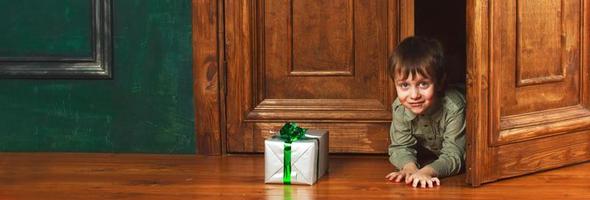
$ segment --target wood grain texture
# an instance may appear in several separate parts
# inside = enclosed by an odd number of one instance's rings
[[[220,64],[223,60],[219,56],[223,50],[219,48],[218,21],[218,0],[192,0],[193,20],[192,24],[193,32],[193,80],[196,127],[196,135],[197,153],[207,155],[220,155],[222,151],[221,144],[221,111],[220,92],[219,88],[220,82]]]
[[[509,1],[492,1],[490,16],[495,22],[489,27],[493,35],[491,45],[492,53],[491,58],[492,72],[498,76],[496,80],[498,86],[493,95],[500,95],[498,102],[493,102],[494,105],[501,105],[500,117],[555,108],[578,105],[580,97],[579,89],[581,86],[579,82],[581,64],[578,59],[581,47],[580,39],[581,25],[580,21],[582,14],[580,7],[581,1],[563,1],[557,0],[534,3],[518,0]]]
[[[580,58],[582,66],[580,73],[581,73],[581,85],[586,87],[581,87],[581,105],[590,110],[590,1],[583,1],[583,7],[581,8],[583,13],[582,18],[582,24],[583,26],[581,38],[582,46],[582,52]]]
[[[489,28],[492,33],[491,47],[491,73],[495,75],[492,93],[492,106],[501,112],[492,114],[492,145],[552,135],[558,132],[565,133],[572,129],[588,128],[587,115],[579,112],[588,112],[587,108],[575,106],[580,104],[580,88],[589,86],[581,85],[580,78],[583,66],[578,59],[582,45],[580,37],[583,27],[580,20],[583,15],[580,5],[581,1],[548,1],[537,4],[517,0],[515,1],[493,1],[490,10],[490,16],[495,22]],[[561,112],[565,108],[580,108],[578,112]],[[502,126],[502,124],[510,124],[511,128]],[[543,20],[538,20],[539,16],[543,16]],[[535,121],[543,123],[530,123]]]
[[[544,1],[541,5],[527,1],[517,1],[516,8],[516,53],[517,61],[516,65],[517,83],[517,87],[535,84],[541,84],[551,82],[563,81],[566,70],[562,58],[563,55],[567,49],[563,46],[568,38],[563,37],[564,33],[568,34],[563,30],[564,26],[564,20],[572,20],[566,19],[568,10],[562,10],[565,3],[562,0]],[[530,66],[543,66],[541,67],[528,67]]]
[[[259,85],[253,85],[252,79],[257,79],[263,77],[252,77],[253,59],[259,60],[258,55],[261,52],[255,52],[253,47],[259,45],[260,39],[252,34],[255,26],[256,10],[262,9],[255,4],[256,1],[236,0],[234,1],[228,1],[224,3],[225,9],[224,15],[225,21],[225,52],[227,63],[226,80],[226,117],[227,121],[224,125],[227,131],[227,137],[225,145],[229,151],[246,151],[252,149],[252,128],[242,123],[253,103],[254,98],[252,94],[255,89],[263,86]]]
[[[513,115],[501,118],[500,124],[500,129],[502,130],[532,126],[541,125],[553,122],[567,120],[584,117],[590,116],[590,112],[581,105],[572,106],[559,108],[555,109],[550,109],[542,111],[526,113],[518,115]]]
[[[344,121],[348,120],[369,121],[386,123],[390,122],[391,112],[387,110],[390,108],[377,99],[307,99],[303,101],[300,99],[265,99],[249,112],[245,121],[249,122],[269,120],[288,120],[307,121],[311,120],[332,121]]]
[[[489,82],[491,74],[489,72],[489,54],[490,49],[488,48],[490,37],[487,27],[492,23],[488,17],[489,5],[487,0],[466,1],[467,25],[467,75],[466,79],[467,95],[467,101],[466,120],[467,124],[466,131],[467,136],[466,145],[466,157],[467,167],[466,178],[467,182],[474,186],[478,186],[484,183],[492,180],[494,171],[487,168],[486,166],[491,166],[494,152],[488,146],[490,132],[489,125],[489,117],[492,111],[489,107],[489,95],[490,91]]]
[[[414,0],[398,0],[399,10],[400,15],[399,20],[400,40],[398,41],[401,41],[407,37],[414,35],[415,30],[414,17],[415,10],[414,5]]]
[[[586,108],[580,105],[572,106],[541,111],[508,116],[500,118],[500,131],[497,140],[492,141],[492,145],[496,146],[502,144],[510,143],[537,138],[550,136],[558,134],[564,134],[576,130],[590,129],[590,111]]]
[[[292,23],[292,37],[291,42],[292,46],[292,59],[291,68],[289,74],[294,76],[327,75],[348,75],[352,76],[354,72],[354,50],[353,46],[354,42],[354,0],[340,1],[297,0],[291,2],[292,6],[291,10],[293,18]]]
[[[227,146],[229,152],[257,152],[261,147],[262,137],[256,127],[269,123],[279,123],[287,121],[328,124],[337,131],[330,133],[337,137],[353,134],[344,129],[346,123],[364,126],[364,130],[380,131],[367,136],[363,131],[356,133],[368,141],[379,137],[370,148],[353,145],[361,144],[350,140],[349,152],[383,153],[387,145],[384,139],[388,138],[388,129],[391,118],[390,104],[394,101],[393,85],[387,73],[388,58],[398,40],[400,28],[390,26],[399,24],[399,2],[383,0],[375,1],[301,1],[276,1],[228,1],[225,5],[225,27],[227,67]],[[329,18],[319,20],[317,16],[329,16]],[[346,151],[343,147],[337,152]]]
[[[405,37],[401,32],[403,28],[398,28],[402,25],[399,24],[405,24],[406,22],[399,21],[401,17],[402,19],[403,12],[399,11],[400,7],[399,2],[397,3],[388,3],[387,20],[388,25],[387,26],[387,35],[390,37],[387,37],[387,47],[388,47],[387,51],[389,56],[388,63],[390,62],[391,55],[392,55],[399,41],[401,41],[400,38]],[[388,88],[395,88],[395,84],[394,79],[388,78]],[[397,97],[396,90],[392,90],[392,96]],[[407,21],[409,23],[413,23],[413,18]],[[386,73],[389,74],[390,72],[388,66]]]
[[[512,0],[508,1],[482,1],[468,2],[468,46],[468,137],[468,180],[473,186],[492,181],[586,161],[590,159],[590,149],[588,108],[584,100],[588,98],[588,85],[584,85],[587,71],[589,67],[577,57],[586,45],[581,42],[580,36],[588,35],[587,22],[581,22],[582,18],[588,15],[587,3],[580,9],[581,1],[562,1],[561,7],[545,2],[522,7],[525,1]],[[563,80],[551,81],[538,81],[533,84],[522,85],[517,80],[517,76],[530,78],[552,76],[557,68],[565,70]],[[541,51],[534,47],[546,37],[555,39],[554,35],[559,35],[559,47],[546,46],[554,49]],[[546,21],[535,21],[536,12],[524,12],[523,9],[540,9],[542,13],[555,13],[544,17],[554,19]],[[555,60],[546,65],[537,65],[535,58]],[[542,56],[553,51],[560,51],[560,57]],[[538,26],[546,31],[540,31],[532,27]],[[553,24],[559,22],[559,27]],[[515,66],[520,64],[520,70]]]
[[[330,140],[329,148],[330,152],[345,153],[353,152],[358,153],[364,153],[387,152],[387,147],[390,142],[388,137],[384,137],[381,133],[389,131],[389,127],[385,127],[378,123],[318,123],[314,121],[316,123],[310,122],[299,123],[300,127],[305,127],[310,129],[325,130],[329,130]],[[253,140],[254,152],[264,152],[264,140],[278,133],[283,124],[284,123],[255,123],[254,128]]]
[[[590,160],[590,131],[577,132],[521,142],[520,143],[504,145],[497,147],[497,161],[498,178],[503,178],[521,175],[536,171],[544,170],[582,162]]]
[[[387,106],[392,102],[386,102],[388,88],[386,88],[387,48],[387,44],[382,42],[386,40],[387,5],[387,1],[378,0],[374,1],[355,1],[350,3],[350,17],[342,17],[350,27],[350,36],[346,36],[338,28],[323,26],[307,19],[315,19],[315,15],[334,15],[330,18],[338,19],[340,14],[336,9],[314,9],[315,5],[320,2],[305,4],[301,4],[294,1],[263,1],[264,7],[263,15],[264,25],[257,30],[256,34],[263,34],[263,46],[258,47],[257,52],[261,52],[263,63],[257,63],[253,64],[257,66],[263,64],[264,66],[254,71],[255,75],[263,78],[258,84],[263,84],[262,90],[253,91],[263,94],[264,98],[277,99],[298,99],[302,101],[309,99],[377,99]],[[325,72],[337,72],[350,72],[350,75],[334,76],[318,76]],[[303,71],[317,74],[313,76],[301,76],[292,73]],[[317,32],[312,39],[307,40],[304,32],[308,31]],[[302,49],[301,46],[322,46],[322,48],[313,48],[315,53],[310,50]],[[297,12],[303,6],[310,7],[306,12]],[[343,57],[338,61],[325,59],[322,57],[329,57],[333,59]],[[321,3],[327,7],[334,3]],[[307,26],[309,30],[300,30],[303,26]],[[328,56],[337,52],[339,56]],[[351,45],[339,45],[344,42]],[[328,44],[324,41],[334,41]],[[351,67],[342,67],[347,65]]]
[[[264,184],[264,157],[259,155],[249,156],[215,156],[116,154],[57,154],[41,153],[37,154],[4,153],[0,155],[0,199],[83,199],[88,200],[101,199],[144,199],[148,200],[201,199],[362,199],[586,199],[590,198],[590,183],[586,180],[590,175],[590,163],[573,166],[490,184],[477,188],[473,188],[465,184],[463,175],[442,179],[442,186],[429,189],[415,189],[407,185],[385,181],[384,176],[393,169],[386,156],[337,156],[331,155],[329,173],[312,186]]]

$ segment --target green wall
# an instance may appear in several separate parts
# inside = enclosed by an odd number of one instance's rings
[[[113,0],[113,69],[114,75],[112,80],[48,80],[6,79],[0,80],[0,151],[21,152],[41,151],[76,152],[133,152],[156,153],[195,153],[193,96],[192,89],[191,4],[189,0]],[[60,27],[65,31],[54,30],[35,35],[30,32],[39,33],[42,29],[19,25],[15,21],[25,23],[45,21],[37,24],[53,23],[64,26],[63,18],[72,18],[72,24],[83,23],[75,20],[76,15],[86,16],[87,13],[77,11],[70,3],[82,0],[62,0],[56,1],[34,0],[0,0],[0,20],[3,25],[13,23],[11,31],[0,32],[0,56],[23,55],[34,55],[40,52],[62,54],[85,55],[88,46],[75,40],[84,39],[87,29]],[[38,9],[53,9],[53,12],[45,11],[49,17],[38,19],[41,14],[35,15]],[[23,9],[35,9],[10,14],[13,7],[6,5],[18,5]],[[66,40],[75,45],[64,45],[50,40]],[[44,4],[36,8],[25,7],[21,4]],[[80,31],[76,34],[62,33],[66,31]],[[64,9],[64,3],[72,7]],[[83,3],[75,6],[85,7]]]
[[[0,0],[0,27],[2,27],[0,34],[0,56],[9,56],[14,57],[25,56],[65,56],[76,57],[91,56],[91,25],[91,9],[92,4],[90,0]]]

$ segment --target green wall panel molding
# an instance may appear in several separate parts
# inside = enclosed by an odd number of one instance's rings
[[[47,79],[51,78],[102,79],[110,79],[112,74],[112,34],[111,30],[112,16],[112,0],[52,0],[48,1],[32,0],[6,0],[0,2],[0,25],[5,31],[0,32],[0,78],[36,78]]]
[[[194,116],[192,85],[191,8],[191,0],[114,0],[113,5],[113,63],[114,75],[112,80],[0,80],[0,151],[19,152],[35,152],[39,151],[62,152],[122,152],[159,153],[195,153]],[[19,0],[0,0],[4,4]]]

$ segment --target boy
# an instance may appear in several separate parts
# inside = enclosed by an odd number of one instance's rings
[[[393,117],[390,131],[389,160],[400,171],[392,172],[385,177],[389,180],[399,182],[404,179],[406,184],[412,183],[412,187],[431,187],[435,184],[440,185],[439,177],[444,177],[458,174],[464,166],[465,154],[465,97],[459,90],[451,88],[445,88],[445,81],[446,73],[443,66],[443,50],[441,45],[437,40],[419,37],[409,37],[401,42],[395,51],[390,64],[390,74],[394,80],[398,97],[392,105]]]

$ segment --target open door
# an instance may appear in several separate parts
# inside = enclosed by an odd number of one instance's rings
[[[316,129],[326,129],[330,131],[330,152],[373,153],[385,153],[387,149],[389,125],[391,121],[391,104],[395,98],[393,82],[387,72],[388,58],[400,39],[412,33],[412,0],[342,0],[336,1],[296,0],[226,0],[225,5],[225,53],[227,69],[225,105],[226,121],[226,150],[231,153],[250,152],[264,152],[263,140],[277,132],[285,121],[294,121],[307,128]]]
[[[582,162],[590,159],[590,1],[579,0],[474,0],[467,3],[468,56],[467,60],[468,132],[468,161],[467,180],[474,186],[504,178],[516,176]]]

